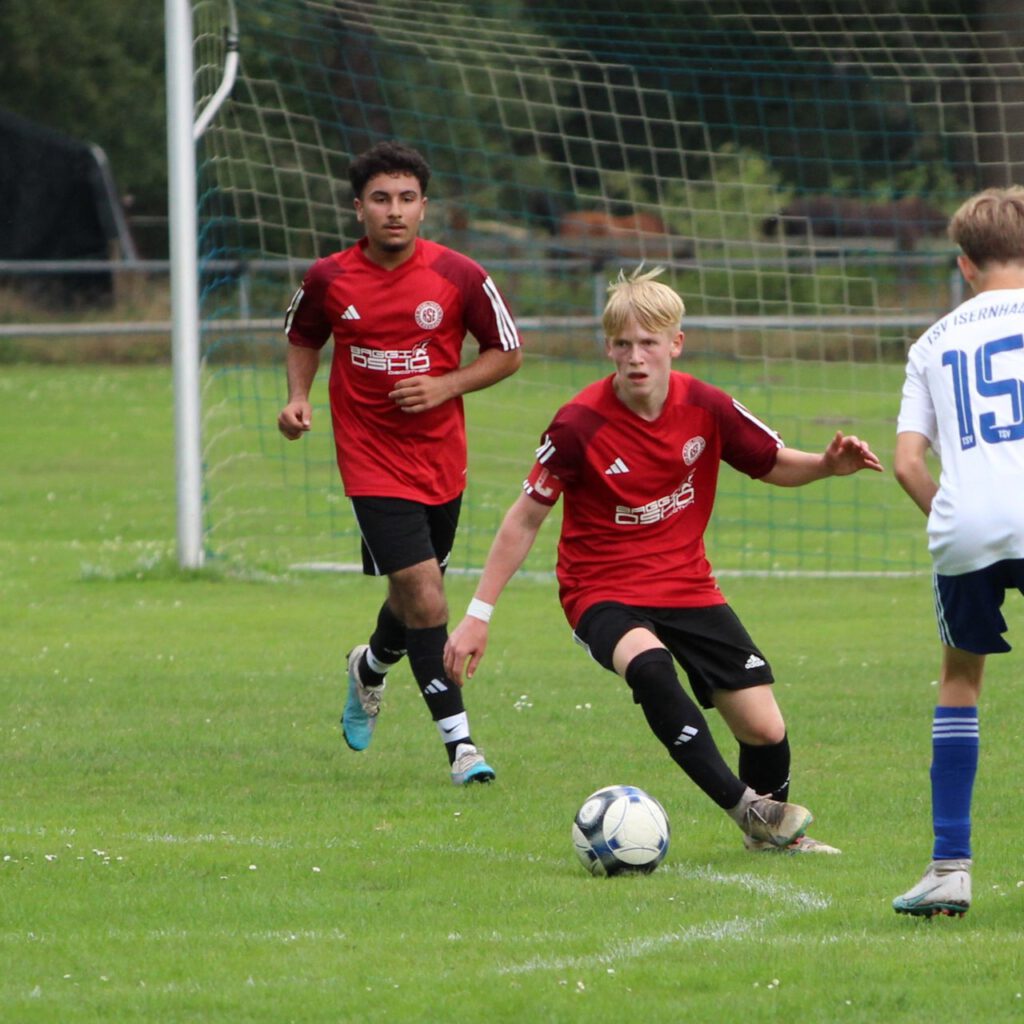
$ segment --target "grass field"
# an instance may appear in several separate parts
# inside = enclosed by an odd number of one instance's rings
[[[496,613],[488,658],[466,693],[475,735],[499,772],[496,784],[463,791],[451,787],[439,742],[406,667],[394,671],[374,745],[360,756],[346,750],[338,729],[343,651],[365,638],[380,584],[352,575],[180,575],[175,569],[170,370],[5,366],[2,376],[0,606],[4,648],[0,733],[0,1020],[7,1022],[323,1022],[903,1021],[1024,1019],[1024,863],[1020,851],[1020,661],[1014,656],[992,660],[982,716],[982,766],[976,794],[975,904],[964,920],[897,918],[888,902],[917,878],[930,853],[927,780],[936,652],[927,580],[727,579],[724,589],[773,661],[796,755],[793,795],[819,816],[813,833],[845,849],[841,858],[789,858],[746,854],[735,828],[688,784],[647,731],[623,686],[573,647],[549,582],[514,581]],[[592,789],[617,781],[641,785],[662,800],[673,826],[666,864],[646,878],[593,879],[576,863],[568,833],[575,808]],[[452,578],[451,605],[461,611],[473,582]],[[1019,602],[1010,602],[1011,639],[1022,642]]]

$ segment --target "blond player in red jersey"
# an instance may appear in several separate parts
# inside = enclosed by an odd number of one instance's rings
[[[882,466],[864,441],[837,433],[821,455],[787,448],[775,433],[724,392],[671,367],[683,347],[683,302],[671,288],[655,280],[661,270],[638,271],[613,283],[603,317],[606,349],[615,373],[587,387],[557,413],[544,436],[523,492],[507,513],[493,543],[468,614],[451,635],[444,655],[447,672],[458,683],[474,674],[486,649],[489,617],[503,589],[528,554],[542,523],[560,496],[565,500],[557,566],[561,603],[576,637],[598,663],[625,679],[655,735],[694,783],[736,822],[751,850],[837,853],[836,848],[805,836],[813,815],[803,806],[789,803],[790,753],[784,720],[773,695],[771,667],[721,593],[705,555],[703,536],[711,514],[721,462],[778,487],[796,485]],[[727,767],[698,704],[717,709],[739,742],[739,774]],[[692,701],[678,680],[676,661],[686,673],[698,702]]]
[[[520,335],[503,299],[487,272],[467,256],[417,236],[426,211],[430,169],[420,153],[398,143],[385,141],[354,159],[349,169],[356,213],[367,234],[356,245],[315,262],[293,299],[286,318],[288,399],[277,420],[282,435],[293,441],[312,428],[310,389],[318,369],[321,347],[334,336],[329,392],[337,462],[360,529],[365,574],[388,577],[387,595],[368,643],[354,646],[347,659],[348,692],[342,719],[343,736],[354,751],[368,747],[379,715],[386,674],[407,652],[414,676],[447,751],[453,783],[491,781],[495,773],[472,738],[460,688],[445,676],[442,660],[449,615],[442,581],[458,522],[468,465],[462,395],[491,386],[516,371],[521,363]],[[468,332],[480,347],[476,358],[463,364],[461,351]]]

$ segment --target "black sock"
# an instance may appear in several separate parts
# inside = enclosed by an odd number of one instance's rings
[[[422,629],[406,629],[407,650],[410,666],[433,720],[437,723],[446,747],[450,763],[454,761],[456,748],[460,744],[473,742],[468,730],[461,688],[448,677],[443,667],[443,653],[448,634],[446,625]],[[449,734],[443,727],[448,720],[452,720],[453,731]]]
[[[394,614],[385,600],[379,611],[376,627],[369,640],[369,650],[378,662],[390,666],[399,662],[406,653],[406,627]],[[386,672],[377,672],[370,668],[365,653],[358,668],[364,685],[380,685],[384,680]]]
[[[759,746],[739,742],[739,777],[759,795],[766,795],[777,801],[787,801],[789,792],[791,755],[787,734],[779,743]]]
[[[680,683],[670,654],[663,647],[641,653],[629,663],[625,677],[634,694],[634,701],[640,705],[651,729],[666,748],[672,758],[701,790],[719,806],[727,810],[737,805],[747,788],[726,764],[715,743],[703,713],[685,692]]]

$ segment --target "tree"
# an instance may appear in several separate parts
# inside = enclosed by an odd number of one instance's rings
[[[139,3],[112,3],[107,0],[5,0],[0,5],[0,106],[42,125],[100,146],[106,153],[121,192],[133,195],[136,210],[162,214],[166,208],[166,163],[163,4],[156,0]]]

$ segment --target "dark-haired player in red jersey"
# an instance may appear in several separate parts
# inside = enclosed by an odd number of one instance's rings
[[[286,318],[288,399],[277,420],[282,435],[293,441],[311,428],[310,391],[323,345],[333,334],[334,346],[329,392],[338,465],[360,529],[365,574],[388,577],[387,595],[368,643],[354,647],[347,658],[348,692],[341,725],[349,747],[361,751],[369,745],[380,709],[387,671],[407,652],[411,669],[447,750],[453,784],[491,781],[495,774],[471,736],[461,691],[446,675],[442,664],[449,617],[442,577],[453,545],[466,478],[467,456],[462,395],[491,386],[516,371],[521,363],[520,335],[502,297],[484,268],[460,253],[417,236],[425,213],[430,169],[420,153],[399,143],[384,141],[354,159],[349,169],[356,213],[367,234],[358,244],[315,262],[292,301]],[[462,347],[468,332],[480,346],[476,358],[462,366]]]
[[[721,461],[768,483],[787,487],[882,466],[864,441],[837,433],[821,455],[785,447],[777,435],[721,390],[670,367],[683,348],[682,299],[670,288],[640,270],[613,283],[603,317],[606,349],[616,369],[612,375],[589,386],[559,410],[545,434],[523,493],[508,511],[492,545],[479,585],[462,622],[451,634],[444,657],[448,674],[458,682],[473,675],[485,650],[492,607],[530,549],[540,526],[560,495],[565,501],[557,565],[561,604],[576,637],[598,663],[625,678],[651,729],[677,764],[739,826],[749,849],[837,853],[835,848],[804,835],[812,814],[788,800],[790,753],[784,720],[773,696],[770,666],[720,592],[705,554],[703,537],[712,509]],[[700,705],[718,710],[739,742],[739,773],[735,775],[720,755],[702,712],[679,683],[673,657],[685,671]]]

